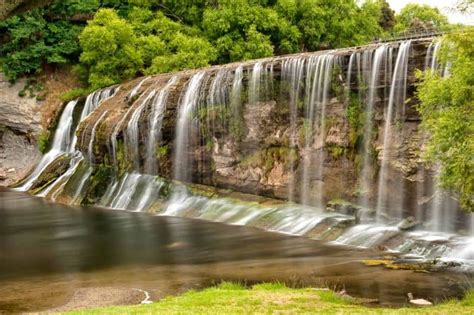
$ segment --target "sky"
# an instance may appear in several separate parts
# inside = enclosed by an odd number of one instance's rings
[[[410,3],[427,4],[431,6],[438,7],[440,11],[444,14],[448,16],[450,23],[459,23],[471,25],[474,25],[474,15],[463,15],[453,12],[451,8],[455,7],[457,0],[387,0],[393,10],[394,9],[397,13],[407,4]]]

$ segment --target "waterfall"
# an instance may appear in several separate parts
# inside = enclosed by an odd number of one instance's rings
[[[157,170],[156,155],[157,144],[161,137],[161,129],[166,108],[167,100],[170,88],[177,82],[178,78],[177,76],[173,76],[167,83],[158,93],[153,100],[151,113],[149,117],[149,130],[148,134],[146,155],[145,166],[145,172],[149,174],[157,174]]]
[[[219,129],[223,130],[227,130],[226,112],[229,104],[229,96],[228,81],[230,77],[230,72],[226,69],[219,69],[213,79],[212,79],[208,93],[207,101],[199,105],[203,106],[199,108],[200,116],[205,112],[206,124],[205,132],[209,134],[203,136],[208,139],[216,139],[215,134]]]
[[[372,142],[374,138],[373,135],[373,115],[375,103],[378,95],[377,91],[380,83],[381,70],[381,66],[387,55],[388,45],[385,44],[378,47],[373,54],[373,60],[371,62],[371,69],[368,89],[368,93],[365,116],[366,115],[364,131],[364,147],[362,159],[361,183],[361,196],[359,202],[365,207],[369,207],[369,193],[371,190],[371,183],[373,179],[373,167],[370,165],[373,163]],[[367,65],[370,61],[368,59],[372,54],[364,53],[363,59],[363,64]]]
[[[90,140],[88,146],[88,159],[89,163],[93,164],[95,163],[94,150],[94,143],[96,135],[96,132],[97,128],[100,124],[105,118],[108,112],[107,110],[102,113],[102,114],[97,120],[94,124],[92,129],[91,132]]]
[[[201,84],[205,76],[205,72],[198,72],[190,79],[186,89],[180,101],[176,126],[175,151],[173,170],[173,178],[182,181],[189,181],[191,178],[191,166],[189,162],[188,151],[190,148],[191,142],[190,140],[195,111],[199,103]]]
[[[326,108],[328,101],[332,77],[332,72],[334,57],[333,55],[311,56],[308,62],[307,71],[305,107],[305,142],[303,168],[303,177],[301,189],[302,193],[301,199],[303,204],[314,204],[321,208],[323,205],[323,198],[324,190],[323,183],[324,147],[326,127]],[[316,160],[312,156],[314,151],[316,151]],[[319,135],[314,139],[315,133]]]
[[[261,88],[262,74],[263,66],[262,62],[258,62],[254,64],[251,74],[249,85],[249,92],[248,99],[250,104],[254,104],[260,101],[261,93]]]
[[[234,136],[234,138],[238,138],[241,136],[242,114],[242,95],[243,75],[244,77],[243,70],[243,66],[239,65],[235,71],[232,86],[230,97],[231,114],[231,122],[230,129]]]
[[[151,78],[152,77],[146,77],[140,81],[130,92],[127,96],[127,100],[132,101],[134,101],[134,99],[138,94],[140,89],[144,83],[145,82]]]
[[[294,200],[295,175],[294,173],[295,155],[292,151],[297,147],[297,126],[298,106],[300,95],[300,90],[305,68],[305,60],[302,58],[288,58],[282,62],[282,68],[281,72],[282,80],[282,84],[289,84],[289,97],[290,127],[289,144],[290,150],[289,154],[290,168],[291,173],[290,178],[288,197],[289,202]]]
[[[111,150],[113,166],[117,168],[118,165],[117,160],[117,137],[122,127],[129,115],[134,109],[133,105],[129,107],[126,113],[114,128],[111,134],[110,139]],[[139,90],[142,85],[148,78],[148,77],[139,82],[129,94],[127,97],[128,100],[134,99],[138,94]],[[138,102],[143,96],[143,95],[147,95],[148,90],[140,95],[136,101]],[[133,146],[136,144],[131,144]],[[110,145],[109,148],[110,151]]]
[[[155,95],[157,91],[153,90],[149,92],[142,102],[139,107],[135,109],[127,125],[124,138],[126,146],[127,159],[133,161],[134,170],[139,171],[140,167],[139,136],[139,121],[143,111],[150,101]]]
[[[71,144],[73,144],[72,136],[73,114],[77,101],[77,100],[68,103],[62,113],[54,136],[53,143],[50,150],[44,155],[39,163],[28,178],[26,180],[17,190],[26,191],[31,188],[34,183],[46,168],[61,155],[65,154],[71,150]]]
[[[386,190],[388,178],[387,173],[390,159],[389,151],[393,145],[391,137],[393,130],[394,118],[398,119],[398,122],[402,125],[405,117],[402,114],[401,117],[394,117],[394,111],[400,112],[399,107],[403,107],[406,97],[406,90],[408,70],[408,63],[411,41],[407,41],[400,44],[395,65],[390,91],[388,105],[385,116],[385,123],[383,137],[383,146],[381,162],[381,167],[379,173],[376,210],[377,216],[377,220],[380,220],[383,213],[387,213],[387,208],[391,209],[395,213],[395,217],[401,219],[403,216],[403,202],[393,203],[389,204],[390,200],[390,193]],[[403,196],[403,188],[399,186],[399,193]]]

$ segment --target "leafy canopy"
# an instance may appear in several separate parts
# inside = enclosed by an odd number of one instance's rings
[[[425,30],[430,31],[440,31],[444,29],[449,23],[447,17],[440,12],[438,8],[427,5],[423,5],[411,3],[406,5],[396,17],[397,23],[394,28],[395,32],[401,32],[413,30],[421,31]]]
[[[422,80],[418,88],[417,93],[420,100],[419,110],[422,116],[423,121],[422,125],[431,136],[427,147],[426,158],[433,163],[439,163],[441,168],[439,179],[442,187],[453,191],[459,195],[461,204],[466,209],[474,212],[474,77],[474,29],[471,28],[460,33],[454,33],[444,37],[441,58],[441,62],[444,67],[448,67],[448,75],[443,75],[439,72],[428,72],[419,74]]]

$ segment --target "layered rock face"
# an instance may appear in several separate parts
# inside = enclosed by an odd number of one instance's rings
[[[13,85],[8,82],[4,76],[0,73],[0,158],[2,162],[0,165],[0,186],[7,186],[24,177],[38,162],[41,157],[36,141],[37,136],[42,132],[41,117],[37,101],[32,98],[23,98],[17,95],[23,88],[25,82],[19,82]]]
[[[406,42],[372,45],[355,48],[278,57],[143,78],[121,85],[117,93],[105,101],[79,125],[78,147],[92,164],[110,167],[119,175],[128,172],[144,173],[187,182],[193,182],[317,206],[324,206],[327,201],[339,198],[354,201],[371,208],[396,209],[396,216],[423,210],[434,202],[431,170],[423,168],[420,157],[425,137],[418,128],[420,120],[416,110],[415,71],[426,69],[433,60],[432,38]]]

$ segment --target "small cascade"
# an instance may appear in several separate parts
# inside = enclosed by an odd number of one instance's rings
[[[108,112],[109,111],[104,111],[97,121],[95,122],[91,131],[91,135],[90,140],[88,146],[88,155],[87,155],[89,163],[93,164],[95,163],[94,152],[94,140],[95,142],[97,128],[102,122],[105,118]]]
[[[139,171],[140,169],[139,139],[139,121],[145,108],[146,108],[148,104],[154,97],[156,93],[156,90],[151,90],[143,100],[139,107],[135,109],[128,123],[124,134],[124,138],[126,147],[127,158],[132,161],[134,166],[134,170]]]
[[[81,113],[80,122],[84,121],[90,113],[92,113],[101,103],[109,98],[113,97],[118,91],[118,87],[110,87],[95,91],[87,96],[85,104],[82,112]]]
[[[140,81],[130,92],[127,96],[127,100],[132,101],[137,97],[140,90],[142,86],[145,82],[151,78],[152,77],[146,77]]]
[[[215,141],[216,137],[216,133],[218,133],[229,128],[228,123],[227,111],[229,106],[230,91],[228,87],[231,77],[231,72],[227,69],[224,68],[217,71],[216,75],[214,77],[210,82],[209,88],[207,95],[206,102],[198,103],[198,113],[201,119],[204,115],[204,123],[205,127],[198,128],[201,132],[200,136],[204,139]],[[207,82],[203,82],[201,86],[205,87]]]
[[[122,119],[116,124],[111,134],[110,138],[110,142],[108,146],[112,156],[112,161],[115,168],[117,168],[117,152],[118,146],[117,139],[118,135],[122,128],[125,122],[129,117],[130,113],[131,113],[135,110],[135,106],[130,106],[127,111],[125,115],[123,115]],[[132,90],[128,95],[127,98],[128,101],[135,100],[136,98],[136,102],[140,102],[142,98],[149,99],[143,95],[149,95],[146,93],[150,90],[147,90],[138,96],[139,91],[144,82],[150,78],[147,77],[139,82]],[[131,144],[133,147],[135,144]]]
[[[173,76],[161,90],[157,94],[153,100],[151,113],[149,117],[149,128],[146,151],[145,172],[149,174],[157,174],[158,170],[156,160],[156,154],[157,144],[161,139],[161,129],[166,108],[167,100],[170,88],[177,82],[178,78],[177,76]]]
[[[235,134],[235,138],[239,138],[241,135],[242,123],[243,125],[242,118],[242,105],[243,99],[242,101],[243,79],[244,75],[243,70],[243,66],[241,65],[235,70],[230,97],[231,114],[230,125],[231,130]]]
[[[78,100],[76,100],[68,103],[64,109],[55,132],[53,143],[50,150],[44,155],[39,163],[31,174],[22,185],[17,190],[26,191],[31,188],[34,183],[46,168],[55,160],[60,156],[65,154],[71,150],[71,145],[74,144],[72,131],[73,121],[73,113]]]
[[[258,62],[254,64],[254,65],[251,72],[249,86],[249,90],[248,99],[250,104],[254,104],[260,101],[261,99],[261,85],[263,77],[262,74],[263,67],[263,63],[262,62]]]
[[[205,72],[198,72],[190,79],[187,87],[184,91],[184,93],[181,98],[178,110],[178,116],[176,126],[176,131],[173,173],[173,178],[182,181],[190,181],[191,176],[188,153],[191,144],[190,135],[193,125],[195,111],[198,106],[200,95],[199,91],[201,87],[201,84],[205,76]]]
[[[360,185],[361,195],[359,203],[365,207],[369,207],[369,192],[371,191],[372,183],[374,178],[372,165],[374,161],[372,145],[374,137],[374,130],[373,117],[375,104],[378,100],[378,90],[381,83],[380,79],[383,70],[382,65],[387,57],[388,46],[384,44],[378,47],[373,54],[373,60],[369,62],[371,65],[370,78],[368,82],[368,93],[365,114],[366,115],[364,131],[364,145],[362,159],[362,167],[360,181]],[[371,54],[366,53],[363,57],[363,65],[368,65]]]
[[[294,200],[295,178],[294,170],[295,160],[295,155],[293,152],[297,145],[297,128],[298,106],[301,92],[301,88],[305,67],[305,60],[302,58],[288,58],[282,62],[282,68],[281,72],[282,80],[282,84],[289,84],[289,101],[290,131],[289,142],[290,152],[289,156],[291,173],[290,178],[288,198],[289,202]]]
[[[301,185],[301,190],[302,194],[301,199],[303,204],[308,204],[315,205],[319,208],[323,207],[324,184],[323,177],[324,147],[326,128],[326,107],[329,100],[329,96],[332,78],[332,74],[334,59],[334,55],[327,55],[313,56],[309,58],[307,67],[305,109],[305,123],[304,127],[305,131],[305,142],[303,168],[303,179]],[[314,149],[316,157],[312,157]]]
[[[165,182],[153,176],[137,173],[127,173],[119,180],[111,184],[104,195],[99,204],[105,207],[121,210],[142,211],[149,209],[152,204],[157,201],[160,196],[160,190],[164,187]]]
[[[405,118],[402,110],[406,97],[406,93],[408,69],[408,63],[411,41],[407,41],[400,44],[393,74],[388,103],[385,115],[385,123],[383,137],[383,145],[381,163],[379,174],[376,209],[378,222],[381,219],[383,214],[387,214],[390,208],[391,216],[399,219],[403,219],[403,199],[397,202],[393,202],[390,197],[393,193],[387,191],[389,177],[387,173],[392,153],[388,151],[393,148],[388,148],[393,145],[392,132],[397,123],[401,125],[400,129],[403,130],[403,122]],[[401,195],[403,191],[402,183],[400,182],[396,185]]]

